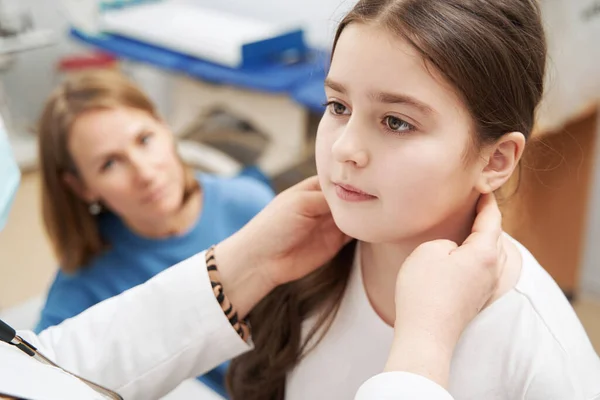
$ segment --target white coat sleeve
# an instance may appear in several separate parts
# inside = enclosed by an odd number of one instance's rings
[[[164,271],[145,283],[98,304],[77,316],[44,331],[37,337],[29,332],[18,333],[62,367],[87,379],[116,391],[128,400],[143,399],[156,399],[168,393],[184,380],[198,376],[227,360],[251,349],[250,345],[244,342],[233,329],[213,294],[205,264],[205,253],[201,253]]]
[[[405,372],[387,372],[375,376],[366,381],[359,389],[354,400],[453,400],[453,398],[447,391],[437,384],[422,376]]]

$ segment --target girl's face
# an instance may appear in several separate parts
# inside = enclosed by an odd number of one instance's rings
[[[325,86],[329,105],[319,125],[316,147],[317,168],[321,185],[338,227],[348,235],[367,242],[397,242],[412,239],[451,238],[456,234],[457,224],[462,225],[472,215],[479,193],[475,187],[486,163],[476,156],[472,140],[472,121],[466,107],[450,86],[432,68],[428,68],[420,55],[408,43],[377,26],[354,23],[345,28],[337,44]]]
[[[79,116],[73,125],[69,135],[68,148],[79,174],[76,184],[79,194],[88,202],[100,201],[120,216],[127,219],[146,220],[150,218],[162,218],[177,210],[181,205],[184,189],[184,169],[176,153],[172,133],[165,125],[144,111],[123,107],[111,109],[91,111]]]

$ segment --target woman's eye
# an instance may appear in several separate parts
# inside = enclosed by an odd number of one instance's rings
[[[109,159],[101,165],[101,172],[103,172],[107,171],[113,167],[115,163],[115,160],[113,159]]]
[[[414,127],[410,124],[403,120],[399,118],[391,116],[389,116],[385,118],[385,123],[388,129],[389,129],[396,132],[401,132],[410,131],[414,129]]]
[[[152,138],[152,134],[151,133],[147,133],[142,135],[139,140],[140,142],[140,144],[144,145],[148,144],[151,138]]]
[[[327,104],[328,107],[331,113],[335,115],[349,115],[348,108],[342,104],[338,102],[332,101]]]

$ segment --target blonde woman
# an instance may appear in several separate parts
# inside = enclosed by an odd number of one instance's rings
[[[117,72],[104,71],[77,75],[63,83],[49,98],[39,122],[39,148],[42,173],[43,216],[47,232],[59,262],[60,268],[50,289],[36,332],[56,325],[98,303],[144,282],[169,267],[226,238],[243,226],[271,200],[274,194],[265,184],[249,177],[223,178],[194,172],[184,165],[177,153],[172,132],[157,113],[152,103],[142,91]]]

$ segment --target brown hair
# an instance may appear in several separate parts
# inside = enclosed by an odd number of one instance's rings
[[[421,54],[428,67],[432,67],[452,85],[470,112],[474,125],[474,142],[478,145],[495,141],[510,132],[520,132],[529,137],[534,124],[535,110],[542,96],[546,58],[546,47],[539,7],[536,0],[361,0],[340,23],[334,41],[334,49],[345,27],[353,23],[371,23],[384,27],[409,43]],[[286,375],[309,349],[306,345],[317,332],[322,337],[333,319],[343,295],[351,269],[354,244],[343,249],[329,264],[302,280],[279,287],[263,300],[250,314],[255,350],[232,361],[228,376],[228,387],[234,400],[275,400],[284,398]],[[321,316],[308,338],[301,339],[301,324],[305,318],[318,312]]]
[[[62,270],[66,272],[73,272],[85,265],[94,257],[100,254],[109,244],[104,242],[99,232],[96,216],[90,214],[87,204],[65,184],[64,177],[67,172],[77,176],[77,169],[68,150],[68,137],[75,120],[81,115],[89,111],[122,107],[132,108],[146,112],[155,118],[160,119],[155,107],[143,92],[125,77],[116,71],[104,70],[95,70],[74,75],[64,82],[52,93],[45,106],[38,124],[39,146],[38,150],[41,169],[42,185],[42,210],[45,227]],[[191,170],[186,168],[185,198],[199,187]]]

